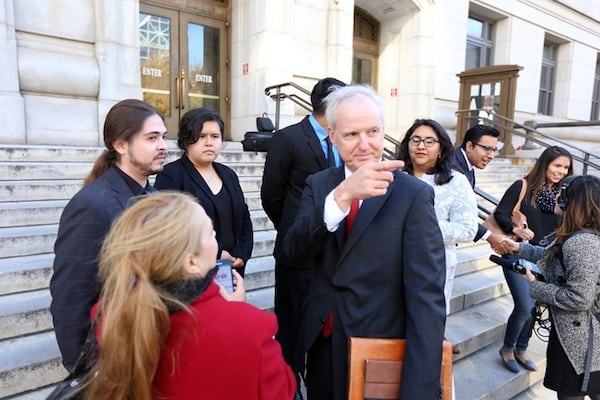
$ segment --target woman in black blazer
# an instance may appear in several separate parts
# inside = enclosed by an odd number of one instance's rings
[[[218,258],[230,260],[233,267],[243,276],[246,264],[251,255],[253,246],[253,230],[249,212],[237,175],[231,168],[215,161],[219,154],[223,143],[224,122],[216,111],[205,108],[196,108],[185,113],[180,121],[177,144],[185,152],[180,159],[166,165],[156,178],[155,187],[159,190],[180,190],[194,195],[212,220],[219,246]]]

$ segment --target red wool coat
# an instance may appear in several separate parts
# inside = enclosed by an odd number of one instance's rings
[[[275,317],[248,304],[240,302],[228,302],[219,295],[218,286],[213,282],[203,294],[190,305],[193,316],[185,312],[179,312],[171,315],[171,329],[166,339],[154,384],[156,398],[182,400],[195,399],[292,399],[296,386],[296,380],[290,368],[283,359],[279,343],[273,338],[278,328]]]

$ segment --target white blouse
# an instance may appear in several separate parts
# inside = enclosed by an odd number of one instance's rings
[[[437,185],[434,181],[436,175],[428,174],[421,175],[420,179],[434,188],[435,196],[435,211],[446,249],[446,262],[447,266],[456,265],[456,244],[469,242],[473,240],[476,234],[478,227],[478,210],[475,195],[468,181],[464,175],[456,171],[453,171],[453,177],[448,183],[441,185]]]

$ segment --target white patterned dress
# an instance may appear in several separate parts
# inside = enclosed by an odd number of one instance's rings
[[[444,289],[446,301],[446,310],[448,315],[450,308],[450,301],[457,262],[457,252],[456,245],[473,241],[478,227],[478,210],[475,195],[466,177],[459,172],[453,171],[453,178],[447,183],[441,186],[435,183],[435,175],[425,174],[419,178],[434,188],[435,196],[435,210],[445,247],[446,267],[446,280]]]

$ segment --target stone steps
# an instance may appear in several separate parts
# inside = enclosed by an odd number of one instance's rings
[[[65,179],[70,180],[85,177],[91,168],[92,163],[86,162],[17,162],[0,162],[0,180],[7,181],[17,180],[21,181],[58,180]],[[255,163],[237,163],[230,165],[239,177],[249,177],[256,176],[258,171],[262,171],[262,166],[259,166]]]
[[[6,181],[0,180],[0,202],[16,202],[70,199],[82,186],[82,179],[72,180],[47,180],[43,181],[39,180],[23,181]],[[245,193],[259,192],[262,176],[252,176],[248,177],[240,177],[240,186]]]
[[[48,287],[49,282],[52,272],[52,265],[54,257],[54,253],[48,253],[44,254],[30,255],[18,257],[10,257],[0,258],[0,296],[7,294],[23,292]]]
[[[4,230],[18,230],[22,232],[22,236],[13,236],[5,241],[0,235],[0,275],[0,295],[22,292],[47,286],[52,273],[51,269],[54,257],[52,248],[55,240],[57,225],[25,228],[3,228],[0,233]],[[254,232],[254,246],[252,254],[253,259],[267,256],[271,256],[275,238],[275,230],[268,229]],[[271,224],[264,215],[263,220],[267,225]],[[27,236],[28,231],[32,236]]]
[[[56,382],[64,376],[64,370],[60,361],[60,355],[52,330],[51,316],[48,309],[51,299],[48,288],[43,289],[5,295],[0,295],[0,353],[7,349],[7,354],[0,354],[0,385],[0,398],[29,390],[36,390],[40,387]],[[245,282],[249,302],[265,310],[272,310],[274,275],[273,266],[274,262],[271,254],[260,257],[252,258],[247,265]],[[26,362],[19,362],[18,358],[26,354]],[[39,357],[29,354],[30,350],[39,353]]]
[[[520,397],[527,395],[522,392],[527,392],[529,387],[538,383],[543,377],[546,365],[545,351],[546,344],[533,336],[527,353],[536,364],[538,370],[534,372],[525,371],[522,367],[518,373],[514,373],[504,368],[498,352],[502,345],[502,340],[497,340],[484,347],[479,348],[477,352],[459,360],[454,363],[454,378],[456,399],[469,400],[529,399],[542,399],[546,400],[557,398],[555,393],[544,389],[538,390],[534,397]]]
[[[2,398],[49,385],[61,380],[66,376],[66,372],[62,366],[60,354],[53,331],[50,330],[33,335],[0,341],[0,383],[0,398]]]

